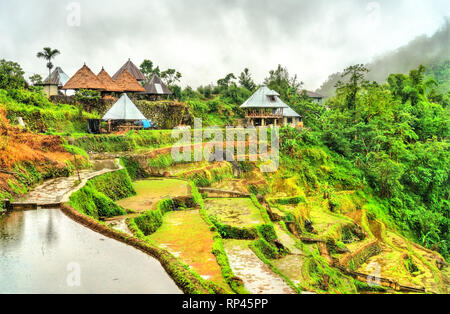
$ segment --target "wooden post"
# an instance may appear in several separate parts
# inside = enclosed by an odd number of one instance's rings
[[[78,178],[81,183],[81,179],[79,171],[77,164],[77,161],[76,156],[73,149],[72,148],[72,153],[74,157],[74,162],[78,177]]]
[[[11,209],[11,203],[9,199],[4,199],[3,201],[5,210],[8,211],[12,210]]]

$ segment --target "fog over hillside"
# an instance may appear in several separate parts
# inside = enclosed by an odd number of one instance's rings
[[[448,18],[443,26],[433,35],[429,37],[425,35],[420,36],[416,38],[407,45],[386,54],[377,57],[371,62],[366,65],[370,70],[367,79],[381,82],[385,81],[389,74],[394,73],[407,73],[412,69],[417,67],[421,64],[426,66],[430,66],[450,59],[449,31],[450,21]],[[341,73],[333,73],[328,80],[316,91],[328,97],[332,96],[335,89],[335,85],[341,78]]]

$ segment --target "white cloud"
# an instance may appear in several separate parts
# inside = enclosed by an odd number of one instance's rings
[[[71,76],[85,61],[96,73],[103,66],[112,74],[130,57],[138,66],[143,59],[150,59],[163,68],[174,67],[183,73],[183,85],[196,86],[213,82],[231,72],[238,73],[245,67],[249,67],[256,80],[261,82],[270,70],[281,64],[287,66],[292,75],[297,73],[307,88],[316,89],[329,75],[353,63],[370,61],[374,57],[405,44],[421,34],[433,34],[449,14],[449,6],[445,0],[428,0],[371,1],[349,0],[332,1],[266,0],[196,0],[192,1],[172,0],[161,1],[139,0],[125,2],[116,0],[80,1],[42,0],[38,1],[0,0],[0,57],[19,62],[29,75],[36,72],[45,75],[45,63],[34,56],[45,46],[59,49],[63,53],[54,61]],[[71,2],[80,2],[81,14],[80,28],[67,25],[67,5]]]

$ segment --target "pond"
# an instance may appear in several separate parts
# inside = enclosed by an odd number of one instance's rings
[[[18,211],[8,213],[0,217],[0,293],[68,293],[72,294],[85,293],[134,293],[157,294],[177,294],[182,293],[157,260],[136,249],[92,231],[66,217],[59,209],[41,209],[33,211]]]

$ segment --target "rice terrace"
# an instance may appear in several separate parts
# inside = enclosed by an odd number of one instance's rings
[[[0,34],[11,32],[4,23],[29,24],[13,20],[7,12],[22,10],[36,25],[36,30],[12,31],[0,48],[0,294],[125,294],[190,295],[167,300],[170,308],[198,310],[263,309],[278,301],[265,295],[350,294],[450,294],[449,171],[450,79],[448,3],[437,0],[420,4],[423,20],[438,12],[441,19],[412,30],[401,23],[420,9],[381,1],[361,6],[362,0],[347,8],[347,26],[334,11],[335,2],[282,0],[283,10],[266,1],[243,1],[237,4],[214,0],[214,7],[172,0],[156,5],[156,1],[137,1],[132,7],[122,3],[98,10],[99,3],[44,0],[39,6],[3,0],[0,6]],[[333,24],[341,32],[339,44],[331,24],[318,24],[305,16],[304,10],[322,11],[335,18]],[[62,16],[48,33],[40,30],[50,13],[42,10],[49,7]],[[378,46],[347,31],[350,24],[368,36],[385,40]],[[101,25],[115,14],[117,35]],[[385,20],[384,13],[394,7],[402,10],[404,15]],[[141,27],[154,30],[164,26],[167,37],[143,33]],[[201,299],[206,294],[235,295],[235,299]],[[129,9],[134,19],[118,13]]]

